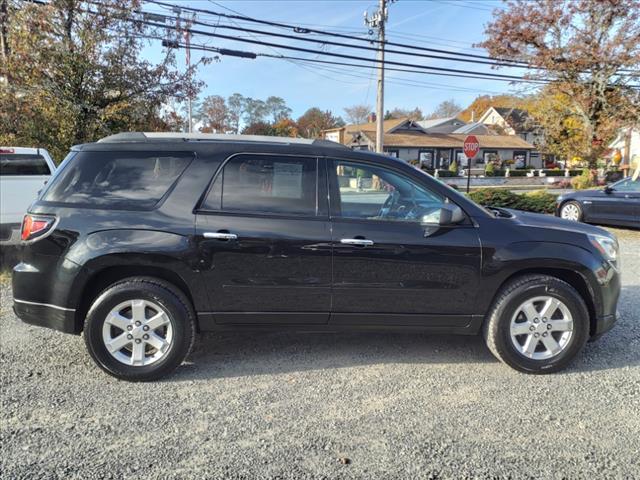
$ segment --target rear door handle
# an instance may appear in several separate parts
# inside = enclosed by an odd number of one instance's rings
[[[347,245],[366,246],[371,246],[375,243],[371,240],[365,239],[351,238],[347,238],[345,239],[341,239],[339,243]]]
[[[212,239],[225,240],[237,240],[237,235],[232,233],[214,232],[204,232],[203,237],[204,235],[204,238]]]

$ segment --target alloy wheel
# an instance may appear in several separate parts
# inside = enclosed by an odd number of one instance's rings
[[[580,211],[578,206],[572,203],[567,203],[562,207],[561,212],[561,218],[574,221],[579,221],[580,217]]]
[[[133,299],[119,304],[110,311],[103,324],[102,333],[103,342],[107,350],[115,359],[124,364],[135,366],[144,366],[152,364],[161,359],[171,347],[173,336],[173,329],[170,318],[163,308],[154,302],[141,299]]]
[[[539,296],[530,299],[521,304],[516,310],[511,320],[510,327],[510,334],[511,340],[517,351],[524,356],[536,360],[545,360],[557,356],[567,348],[573,335],[574,323],[571,313],[567,306],[559,299],[551,296]]]

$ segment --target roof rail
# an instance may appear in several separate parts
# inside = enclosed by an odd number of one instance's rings
[[[254,135],[219,134],[203,133],[158,132],[126,132],[108,136],[98,140],[98,143],[119,143],[142,142],[167,141],[188,141],[221,142],[240,142],[263,143],[287,145],[287,144],[308,145],[317,145],[331,147],[340,147],[349,148],[341,144],[327,140],[319,139],[315,140],[311,139]]]

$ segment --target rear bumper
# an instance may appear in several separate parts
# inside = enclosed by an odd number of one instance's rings
[[[75,326],[75,309],[70,309],[52,305],[26,301],[17,299],[14,299],[13,309],[15,313],[20,319],[26,323],[38,326],[45,327],[67,333],[77,334]]]

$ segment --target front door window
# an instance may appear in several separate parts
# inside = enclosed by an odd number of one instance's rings
[[[446,202],[443,196],[430,190],[408,178],[394,171],[376,166],[340,161],[335,161],[335,170],[337,174],[339,199],[334,206],[334,213],[344,218],[374,220],[413,222],[419,222],[423,216],[432,213],[440,208]]]

